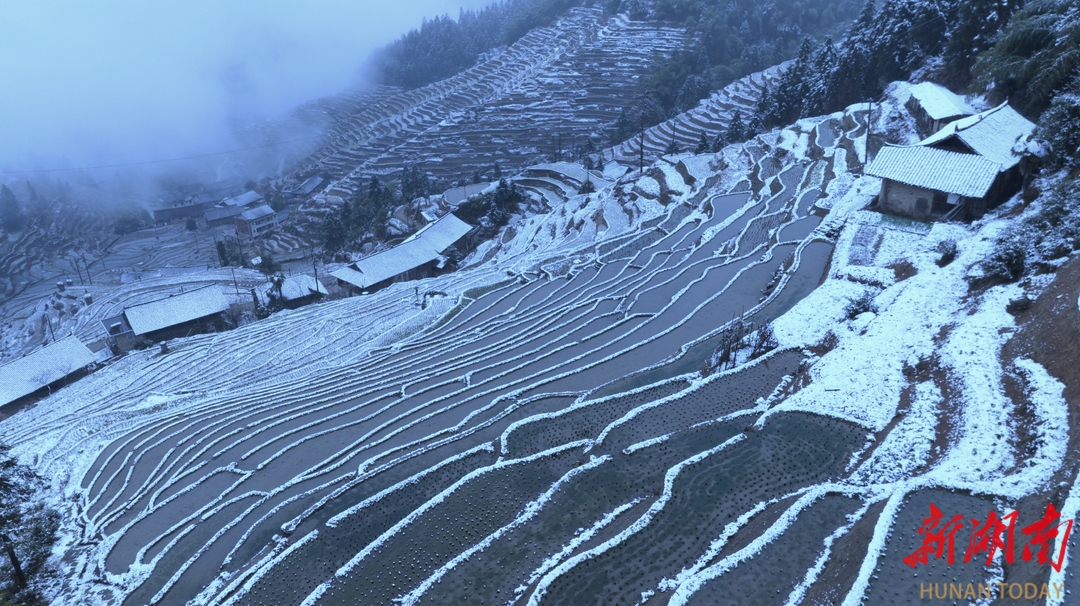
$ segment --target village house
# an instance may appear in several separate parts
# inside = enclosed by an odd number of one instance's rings
[[[205,209],[204,214],[208,227],[218,227],[235,223],[236,218],[246,210],[242,207],[230,206],[215,206]]]
[[[319,187],[324,183],[324,178],[317,176],[312,176],[307,179],[298,185],[287,188],[283,191],[283,196],[288,199],[297,198],[305,198],[309,196]]]
[[[866,169],[865,174],[882,178],[882,187],[874,208],[880,211],[902,215],[921,220],[974,220],[1013,196],[1021,189],[1030,160],[1025,158],[1021,151],[1036,126],[1004,103],[997,107],[947,124],[939,131],[915,145],[905,146],[885,145]]]
[[[207,207],[204,214],[208,227],[216,227],[226,225],[235,224],[237,218],[248,209],[252,208],[262,201],[262,195],[254,191],[248,191],[240,195],[225,199],[213,207]]]
[[[917,128],[924,137],[936,133],[949,123],[964,117],[977,113],[964,99],[936,83],[924,82],[910,87],[911,95],[905,106],[916,120]]]
[[[394,247],[366,257],[332,273],[340,285],[353,292],[360,293],[373,292],[394,282],[413,280],[430,276],[444,267],[447,260],[445,254],[455,247],[463,254],[472,244],[472,236],[478,230],[449,213],[419,230]]]
[[[0,407],[20,404],[47,393],[84,374],[88,366],[96,361],[96,355],[76,337],[70,336],[45,346],[21,358],[0,366]]]
[[[235,222],[237,234],[243,239],[247,240],[251,240],[277,225],[277,213],[268,205],[264,204],[260,206],[246,210],[236,217]]]
[[[156,300],[126,307],[122,314],[102,321],[110,346],[120,351],[127,351],[141,338],[147,341],[158,341],[215,331],[224,330],[222,315],[230,306],[217,286],[211,285]]]

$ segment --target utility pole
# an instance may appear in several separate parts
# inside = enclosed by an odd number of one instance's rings
[[[230,271],[231,269],[232,276],[234,283],[234,287],[236,290],[236,295],[239,299],[239,295],[238,284],[235,277],[235,272],[234,268],[230,265]]]
[[[238,234],[233,237],[235,237],[238,244],[241,265],[246,267],[246,263],[243,252],[242,245],[240,238]]]
[[[84,267],[86,274],[86,279],[88,284],[92,286],[92,279],[89,270],[89,263],[88,265],[84,257],[82,257]],[[104,257],[102,257],[102,267],[104,270]]]
[[[639,144],[639,172],[643,172],[644,152],[644,113],[642,113],[640,125]]]
[[[865,150],[864,166],[870,162],[869,153],[870,137],[872,126],[871,115],[872,117],[872,107],[873,99],[868,97],[868,105],[866,133]]]

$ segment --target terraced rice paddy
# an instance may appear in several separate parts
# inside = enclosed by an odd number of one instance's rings
[[[837,603],[847,596],[883,603],[914,578],[895,553],[913,548],[908,534],[888,546],[889,561],[874,573],[890,523],[906,534],[931,498],[969,516],[986,508],[990,500],[906,483],[893,470],[905,460],[888,439],[875,451],[867,432],[880,431],[870,406],[854,413],[810,414],[828,395],[794,406],[795,395],[852,388],[808,373],[830,359],[799,347],[779,347],[752,359],[744,351],[731,368],[701,370],[734,321],[777,319],[811,297],[827,272],[882,269],[854,263],[867,239],[893,251],[904,243],[869,221],[831,239],[824,234],[840,229],[826,209],[850,202],[851,178],[833,180],[858,164],[865,114],[850,112],[809,121],[711,156],[672,158],[515,224],[516,238],[484,244],[460,272],[280,314],[232,332],[174,341],[168,353],[136,352],[3,423],[4,437],[64,489],[77,543],[68,554],[67,603],[389,604],[486,603],[606,604]],[[934,387],[928,381],[900,425],[934,413]],[[994,573],[970,569],[964,578],[987,578]],[[413,288],[432,295],[418,306]],[[834,544],[848,555],[830,558]]]

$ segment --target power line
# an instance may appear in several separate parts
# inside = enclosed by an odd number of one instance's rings
[[[82,171],[156,164],[204,158],[278,146],[323,138],[320,135],[304,138],[224,151],[173,158],[104,165],[81,167],[7,171],[0,171],[0,174],[24,174],[75,171]]]

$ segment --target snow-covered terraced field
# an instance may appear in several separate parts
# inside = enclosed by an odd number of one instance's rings
[[[539,28],[460,74],[418,89],[394,92],[386,87],[358,94],[356,102],[334,98],[326,110],[335,122],[327,144],[299,169],[300,173],[326,172],[341,178],[330,190],[339,194],[360,187],[367,176],[399,171],[406,162],[415,162],[436,176],[457,179],[479,172],[489,175],[496,162],[511,172],[543,160],[557,150],[556,134],[561,136],[564,152],[589,137],[599,137],[635,96],[638,78],[645,73],[652,58],[679,50],[687,40],[685,30],[629,20],[624,14],[604,19],[600,8],[574,8],[551,27]]]
[[[716,155],[667,157],[590,195],[573,195],[548,213],[517,220],[514,238],[483,243],[459,272],[280,314],[231,332],[173,341],[168,353],[136,352],[0,424],[0,437],[55,483],[57,505],[69,513],[67,579],[56,603],[392,604],[473,603],[627,604],[798,603],[807,596],[831,596],[812,603],[852,603],[887,590],[873,576],[893,521],[908,523],[917,512],[904,498],[925,488],[960,488],[986,496],[1016,495],[1047,479],[1060,455],[1048,441],[1029,466],[1015,472],[1011,450],[987,447],[984,429],[1014,431],[999,414],[1000,387],[978,387],[958,422],[959,444],[935,459],[928,452],[942,392],[932,381],[906,382],[907,373],[949,320],[953,335],[983,335],[975,352],[947,336],[941,363],[951,379],[975,386],[999,345],[1006,290],[989,290],[979,309],[962,312],[956,283],[985,250],[996,224],[900,229],[861,208],[875,191],[873,181],[851,173],[860,165],[867,112],[854,109],[766,134]],[[774,325],[779,346],[753,360],[744,349],[732,367],[701,369],[739,318]],[[1056,418],[1064,404],[1040,366],[1027,360],[1037,418]],[[857,558],[839,582],[828,565],[833,541],[848,541]],[[846,301],[868,290],[877,293],[879,313],[844,319]],[[960,241],[960,257],[946,268],[934,264],[933,246],[946,236]],[[933,310],[918,306],[929,290],[950,288]],[[914,264],[916,276],[902,278],[891,267],[902,259]],[[965,512],[983,507],[969,500],[954,504]],[[993,453],[973,466],[971,451]],[[413,288],[431,295],[418,307]]]

